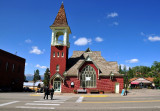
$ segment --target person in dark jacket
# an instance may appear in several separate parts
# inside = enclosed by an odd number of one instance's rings
[[[47,86],[45,89],[44,87],[44,91],[45,95],[44,93],[44,99],[47,98],[48,99],[49,92],[49,88]]]
[[[50,91],[51,101],[53,98],[54,91],[53,87],[50,89]]]

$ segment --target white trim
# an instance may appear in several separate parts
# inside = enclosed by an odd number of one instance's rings
[[[60,83],[60,91],[57,91],[55,90],[55,92],[61,92],[61,80],[60,81],[53,81],[53,87],[55,83]],[[56,89],[54,88],[54,89]]]
[[[120,85],[117,81],[115,84],[115,93],[120,93]]]

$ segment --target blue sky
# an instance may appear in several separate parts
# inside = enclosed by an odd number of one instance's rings
[[[159,0],[63,0],[68,22],[72,32],[69,39],[70,42],[69,57],[72,55],[73,51],[80,50],[85,51],[89,46],[92,51],[101,51],[102,56],[108,61],[116,61],[120,64],[132,67],[139,65],[151,66],[154,61],[160,61],[160,6],[159,8],[160,2]],[[50,60],[50,52],[51,34],[51,30],[49,27],[53,23],[56,16],[58,12],[62,2],[61,0],[0,0],[0,48],[13,54],[17,51],[17,55],[22,57],[26,59],[25,74],[33,74],[35,69],[39,69],[42,76],[48,66],[49,68]]]

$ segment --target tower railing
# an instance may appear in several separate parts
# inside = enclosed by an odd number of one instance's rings
[[[64,41],[60,40],[57,40],[55,43],[55,45],[64,45]],[[67,46],[70,47],[70,43],[68,41]]]
[[[56,45],[63,45],[63,41],[61,40],[57,40],[55,44]]]

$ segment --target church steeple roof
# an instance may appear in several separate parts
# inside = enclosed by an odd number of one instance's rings
[[[52,27],[69,27],[68,24],[65,11],[63,1],[61,5],[61,6],[57,15],[54,22],[51,26]]]

